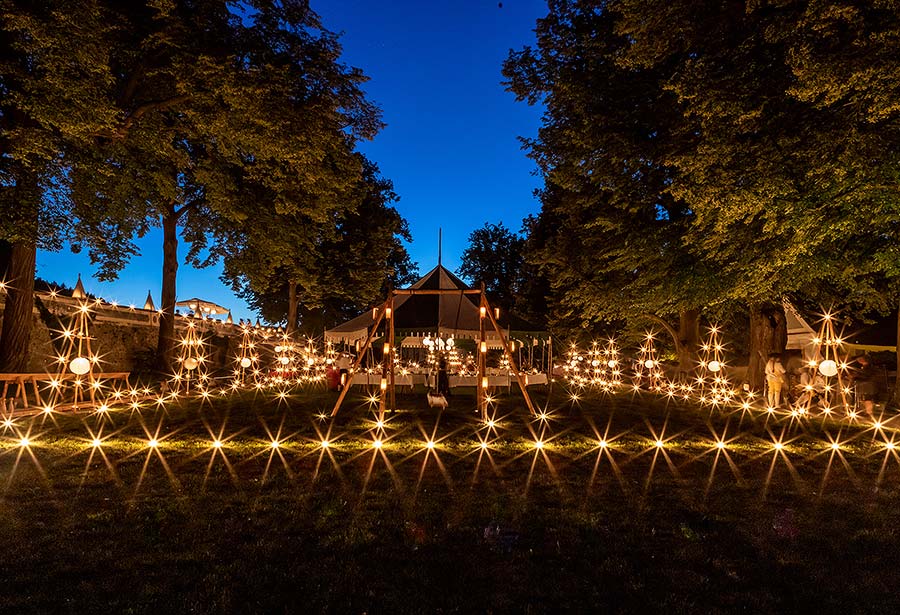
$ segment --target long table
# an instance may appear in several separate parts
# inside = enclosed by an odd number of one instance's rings
[[[405,375],[395,374],[395,386],[411,387],[416,385],[433,386],[436,374],[409,374]],[[381,380],[381,373],[354,373],[352,379],[352,386],[380,386]],[[449,380],[450,388],[465,387],[475,387],[479,384],[477,376],[464,376],[450,375]],[[489,387],[509,387],[516,383],[515,375],[487,375]],[[547,385],[547,374],[525,374],[526,386]]]

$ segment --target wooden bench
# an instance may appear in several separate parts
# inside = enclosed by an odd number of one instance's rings
[[[9,396],[9,390],[12,385],[16,387],[13,399],[22,399],[22,408],[35,407],[40,407],[44,404],[41,395],[41,383],[45,384],[55,380],[60,381],[73,380],[84,377],[69,373],[58,375],[54,375],[46,373],[10,373],[4,374],[0,373],[0,382],[2,382],[2,397],[5,401]],[[103,382],[118,381],[124,381],[126,386],[130,387],[130,372],[107,372],[94,375],[95,379]],[[34,404],[30,403],[28,392],[29,384],[33,390]],[[90,389],[90,394],[92,403],[94,399],[94,390]]]

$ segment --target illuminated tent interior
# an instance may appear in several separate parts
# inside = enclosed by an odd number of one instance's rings
[[[399,295],[395,298],[394,313],[396,337],[402,338],[401,346],[418,347],[426,336],[435,336],[475,339],[479,336],[480,318],[477,294],[465,295],[461,294]],[[325,340],[336,344],[343,343],[352,346],[358,342],[362,343],[376,320],[378,312],[370,309],[356,317],[325,332]],[[412,290],[472,290],[460,279],[440,264],[408,288]],[[498,321],[502,328],[513,338],[546,338],[548,333],[514,315],[501,312]],[[487,338],[492,347],[500,348],[498,336],[488,327]],[[383,329],[384,323],[378,328]]]

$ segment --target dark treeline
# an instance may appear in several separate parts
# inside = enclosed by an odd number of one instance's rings
[[[224,280],[272,321],[287,321],[288,329],[328,320],[378,299],[386,286],[404,283],[415,271],[400,240],[409,236],[406,224],[391,204],[396,199],[390,182],[354,148],[359,139],[370,139],[381,128],[380,111],[360,90],[366,78],[360,70],[341,63],[338,37],[326,29],[305,1],[226,0],[116,1],[111,0],[17,1],[0,3],[0,236],[12,246],[5,278],[9,286],[0,339],[0,372],[21,371],[25,366],[31,326],[36,249],[60,249],[65,242],[88,251],[101,279],[113,279],[138,251],[134,242],[152,227],[162,227],[164,240],[162,312],[158,349],[159,369],[169,370],[172,355],[177,272],[180,261],[203,267],[221,258],[225,265]]]

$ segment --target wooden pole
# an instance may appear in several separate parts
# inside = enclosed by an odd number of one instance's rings
[[[335,417],[342,403],[352,384],[353,373],[357,370],[370,346],[375,333],[384,316],[384,309],[381,309],[372,327],[367,336],[365,343],[360,349],[357,357],[347,374],[346,381],[332,411],[331,416]]]
[[[392,291],[389,302],[391,313],[389,317],[390,352],[388,357],[390,372],[390,379],[389,383],[390,391],[390,411],[393,416],[396,410],[395,383],[395,367],[393,357],[395,350],[395,332],[394,295]]]
[[[479,309],[480,313],[479,324],[480,329],[477,366],[478,372],[476,387],[477,393],[477,405],[483,421],[487,421],[487,408],[486,397],[487,391],[484,386],[486,375],[486,336],[485,321],[486,313],[489,309],[484,295],[483,284]]]
[[[519,369],[505,336],[494,315],[484,294],[482,297],[483,306],[487,307],[486,312],[494,328],[498,335],[515,374],[523,396],[530,411],[533,416],[538,415],[528,392],[525,380]]]

